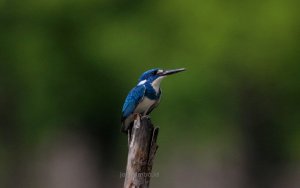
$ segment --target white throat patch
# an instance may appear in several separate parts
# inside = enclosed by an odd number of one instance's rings
[[[163,79],[164,78],[166,77],[162,76],[158,78],[151,83],[152,86],[156,92],[157,94],[159,92],[160,84]]]

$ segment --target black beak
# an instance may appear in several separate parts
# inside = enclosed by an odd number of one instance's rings
[[[180,69],[166,70],[161,73],[162,76],[165,76],[177,73],[187,70],[184,68],[180,68]]]

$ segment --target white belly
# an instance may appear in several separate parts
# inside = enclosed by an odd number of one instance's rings
[[[154,105],[156,101],[154,100],[152,100],[146,97],[144,97],[144,98],[138,105],[135,110],[135,113],[146,114],[150,107]]]

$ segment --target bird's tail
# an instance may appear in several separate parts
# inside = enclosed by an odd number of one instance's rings
[[[121,128],[121,132],[127,134],[128,134],[128,130],[132,128],[133,124],[133,122],[127,121],[125,120],[127,119],[122,119],[121,122],[122,123]]]
[[[123,122],[122,123],[121,128],[121,132],[127,134],[128,130],[128,127],[125,126]]]

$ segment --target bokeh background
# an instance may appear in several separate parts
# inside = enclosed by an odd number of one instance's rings
[[[153,1],[139,0],[0,0],[0,188],[83,188],[122,187],[124,179],[119,176],[125,170],[127,154],[127,137],[120,133],[120,114],[124,99],[142,72],[153,67],[168,68],[186,67],[188,71],[165,79],[162,84],[163,98],[159,108],[152,113],[152,122],[161,128],[158,140],[159,148],[153,171],[160,174],[151,180],[152,187],[249,188],[300,188],[300,63],[300,23],[299,0],[228,1],[176,0]]]

